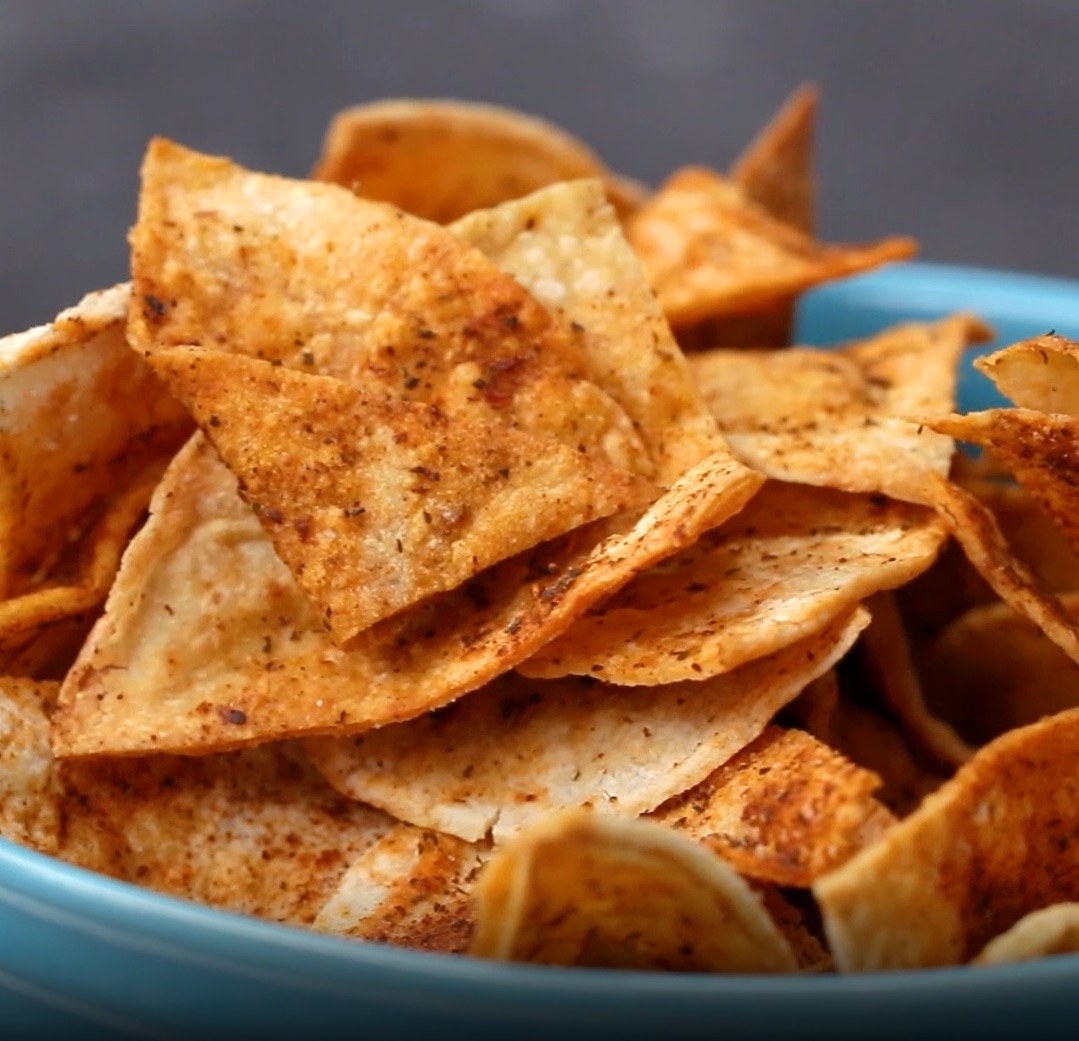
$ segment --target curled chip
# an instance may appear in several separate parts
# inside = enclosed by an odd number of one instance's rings
[[[517,198],[552,183],[590,177],[601,178],[611,202],[623,213],[629,213],[645,199],[648,189],[610,171],[580,140],[544,120],[502,107],[455,100],[397,99],[352,107],[338,113],[327,128],[321,154],[312,175],[317,180],[337,182],[371,199],[386,201],[419,216],[445,224],[472,211]]]
[[[756,894],[737,873],[704,847],[654,822],[617,820],[581,811],[568,811],[542,820],[491,858],[477,885],[477,922],[471,952],[482,957],[547,964],[692,971],[787,972],[797,969],[796,957]]]
[[[975,367],[991,379],[1002,393],[1018,406],[1045,412],[1079,416],[1079,344],[1060,336],[1049,334],[1015,344],[975,360]]]
[[[840,971],[918,968],[963,963],[1029,912],[1057,903],[1079,899],[1079,844],[1074,842],[1079,781],[1073,767],[1079,748],[1079,710],[1071,710],[1004,735],[982,749],[916,811],[836,871],[817,880],[813,888],[823,914],[826,933]]]
[[[1054,955],[1079,953],[1079,903],[1059,903],[1030,913],[1022,918],[1006,932],[990,941],[973,960],[974,964],[997,964],[1018,962]]]

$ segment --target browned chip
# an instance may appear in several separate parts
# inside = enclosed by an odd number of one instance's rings
[[[162,347],[194,345],[257,357],[434,405],[451,415],[465,411],[510,423],[642,474],[650,470],[648,455],[623,410],[593,381],[589,363],[567,330],[515,280],[450,231],[331,185],[252,173],[224,159],[201,155],[160,139],[150,146],[143,164],[138,221],[131,234],[135,302],[128,329],[134,345],[148,354]]]
[[[1079,710],[1072,710],[1004,735],[985,747],[910,816],[887,832],[881,840],[814,884],[814,892],[824,914],[825,928],[840,971],[856,971],[927,967],[965,962],[1028,912],[1056,903],[1079,899],[1079,843],[1074,842],[1079,802],[1079,778],[1073,766],[1079,751]]]
[[[744,876],[788,886],[807,886],[880,837],[896,819],[872,797],[881,780],[876,774],[859,767],[807,733],[772,726],[700,784],[656,809],[651,818],[709,846]]]
[[[177,448],[192,425],[180,406],[170,399],[148,367],[127,346],[124,333],[131,288],[125,284],[91,294],[47,325],[0,339],[0,515],[0,596],[23,592],[32,577],[48,571],[67,548],[67,537],[92,509],[126,481],[151,458]]]
[[[992,380],[1003,394],[1020,407],[1046,412],[1079,416],[1079,344],[1060,336],[1050,334],[1017,343],[975,361],[975,366]]]
[[[865,271],[884,263],[911,258],[917,249],[913,240],[902,238],[887,239],[875,244],[851,246],[825,246],[771,216],[748,200],[739,187],[709,169],[693,167],[677,171],[627,222],[627,236],[640,257],[670,322],[677,327],[716,317],[756,310],[824,281]]]
[[[344,734],[407,719],[449,702],[511,668],[569,626],[587,608],[660,559],[679,550],[741,508],[762,480],[722,452],[687,472],[640,517],[613,530],[605,520],[495,566],[454,591],[440,595],[365,630],[347,651],[333,644],[249,508],[238,497],[234,478],[200,434],[177,458],[154,495],[150,519],[132,543],[99,622],[63,686],[52,739],[58,755],[146,751],[209,751],[298,734]]]
[[[338,112],[328,127],[313,177],[353,188],[365,197],[386,201],[427,219],[446,223],[469,212],[519,197],[552,183],[586,177],[600,177],[612,202],[621,212],[629,212],[644,200],[647,189],[608,170],[582,142],[547,121],[506,108],[458,100],[396,99],[357,106]]]
[[[719,674],[812,634],[876,591],[905,583],[932,563],[946,536],[945,528],[930,511],[878,497],[850,495],[828,489],[770,482],[735,519],[709,532],[684,552],[642,575],[611,598],[593,608],[566,633],[546,646],[518,668],[530,676],[593,675],[620,684],[667,683]]]
[[[335,639],[343,645],[360,630],[428,596],[459,585],[488,566],[597,518],[645,505],[654,495],[651,484],[562,444],[501,424],[448,416],[436,407],[367,391],[332,378],[291,371],[260,360],[213,351],[174,348],[155,351],[150,361],[174,394],[183,401],[239,481],[239,490]]]
[[[446,953],[461,953],[468,949],[474,927],[473,889],[481,869],[491,853],[487,848],[432,831],[397,824],[354,860],[313,922],[313,929],[370,941]]]
[[[584,807],[635,817],[701,781],[752,740],[806,684],[845,655],[869,618],[858,610],[814,636],[717,679],[648,688],[617,688],[590,680],[530,681],[512,674],[436,713],[346,739],[324,739],[308,742],[308,752],[328,780],[344,794],[384,809],[400,819],[476,841],[488,834],[499,844],[551,810]]]
[[[990,941],[973,960],[973,964],[994,964],[1011,963],[1056,955],[1079,953],[1079,903],[1059,903],[1027,914],[1006,932]]]
[[[621,405],[634,424],[651,455],[659,481],[667,484],[709,454],[722,450],[724,444],[638,260],[623,235],[597,181],[580,181],[551,187],[519,201],[469,215],[453,225],[452,230],[517,279],[544,304],[563,318],[596,373],[597,383]]]
[[[717,856],[673,830],[649,821],[626,821],[578,811],[567,811],[542,820],[500,852],[488,863],[477,888],[477,924],[471,952],[482,957],[549,964],[731,972],[788,972],[797,969],[796,957],[753,890]]]

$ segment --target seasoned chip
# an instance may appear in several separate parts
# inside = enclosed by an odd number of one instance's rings
[[[614,596],[589,610],[573,627],[518,668],[530,676],[592,675],[617,684],[668,683],[717,675],[811,635],[874,592],[903,583],[931,565],[945,538],[945,528],[929,510],[877,497],[852,495],[827,489],[771,482],[729,523],[707,533],[691,547],[641,575]]]
[[[818,634],[715,680],[648,688],[619,688],[589,680],[530,681],[513,674],[437,713],[349,738],[308,741],[307,750],[326,778],[344,794],[387,810],[397,818],[474,841],[488,834],[500,844],[544,814],[557,809],[583,807],[635,817],[701,781],[752,740],[805,685],[845,654],[869,619],[858,610]]]
[[[709,169],[692,167],[675,172],[627,221],[627,236],[640,257],[671,324],[678,327],[711,318],[755,310],[819,283],[868,270],[887,262],[911,258],[917,250],[912,239],[887,239],[875,244],[852,246],[825,246],[771,216],[748,200],[741,188]]]
[[[645,505],[654,495],[650,483],[561,444],[503,424],[447,415],[435,407],[353,387],[338,380],[285,369],[260,360],[213,351],[174,348],[155,351],[150,360],[169,388],[187,406],[239,482],[239,490],[270,536],[277,551],[340,645],[371,624],[431,595],[458,586],[488,566],[595,519]]]
[[[618,402],[633,421],[651,455],[659,481],[668,484],[688,468],[725,447],[638,260],[628,244],[596,181],[579,181],[545,189],[515,203],[472,214],[453,224],[452,230],[516,278],[544,304],[563,317],[595,372],[598,384]]]
[[[1027,914],[1006,932],[990,941],[973,960],[973,964],[996,964],[1011,963],[1056,955],[1079,953],[1079,903],[1059,903]]]
[[[1060,336],[1049,334],[1015,344],[974,361],[975,366],[992,380],[1000,391],[1018,406],[1045,412],[1079,416],[1079,344]]]
[[[495,566],[458,589],[442,594],[363,631],[347,651],[334,645],[249,508],[239,499],[234,478],[200,434],[179,455],[155,493],[149,521],[132,543],[97,626],[63,686],[53,732],[54,751],[61,756],[156,750],[189,752],[231,748],[284,736],[352,733],[417,716],[477,688],[511,668],[568,627],[587,608],[666,555],[677,552],[739,509],[756,491],[762,479],[721,452],[688,472],[635,521],[602,521]]]
[[[824,914],[825,929],[839,970],[851,971],[930,967],[964,962],[1027,913],[1057,903],[1079,899],[1079,845],[1074,840],[1079,781],[1073,765],[1079,750],[1079,710],[1072,710],[1002,736],[982,749],[909,817],[888,831],[878,842],[814,884],[814,892]]]
[[[338,186],[263,175],[160,139],[151,145],[144,161],[138,220],[131,234],[135,301],[128,328],[134,346],[148,354],[162,347],[195,345],[258,357],[438,406],[451,416],[465,408],[557,440],[635,472],[647,473],[649,458],[624,411],[592,381],[589,364],[567,330],[516,281],[451,232],[382,204],[360,199]]]
[[[329,124],[313,177],[351,187],[367,198],[384,200],[422,217],[445,224],[471,211],[520,197],[554,182],[591,177],[600,177],[613,204],[623,213],[632,211],[646,196],[647,188],[611,172],[580,140],[542,119],[506,108],[457,100],[397,99],[361,105],[340,111]]]
[[[398,823],[354,860],[313,922],[316,930],[360,939],[446,953],[463,953],[468,947],[474,930],[473,887],[490,853],[489,849],[447,835]]]
[[[124,284],[90,295],[46,325],[0,339],[0,528],[0,596],[22,592],[32,576],[48,570],[65,550],[68,531],[148,461],[179,446],[192,425],[184,412],[167,394],[145,363],[127,347],[124,332],[131,287]]]
[[[477,925],[471,951],[481,957],[548,964],[732,972],[785,972],[797,969],[795,955],[752,889],[725,862],[694,842],[654,822],[620,820],[580,811],[567,811],[544,819],[503,849],[488,864],[477,887]]]

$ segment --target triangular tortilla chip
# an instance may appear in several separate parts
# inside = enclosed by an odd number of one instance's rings
[[[991,940],[971,962],[978,965],[1013,963],[1056,955],[1079,953],[1079,903],[1059,903],[1027,914],[1007,931]]]
[[[153,367],[192,414],[238,480],[241,496],[251,505],[279,554],[340,645],[371,624],[431,595],[454,588],[492,564],[598,518],[646,504],[653,496],[650,483],[559,443],[501,424],[448,416],[436,407],[367,391],[332,378],[291,371],[260,360],[204,349],[160,349],[150,357]]]
[[[597,375],[597,382],[624,408],[650,452],[658,479],[667,485],[687,468],[725,447],[639,261],[626,240],[597,181],[580,181],[551,187],[519,201],[472,214],[456,222],[450,229],[516,278],[545,305],[562,316]]]
[[[805,732],[770,726],[755,740],[696,787],[658,807],[649,817],[707,845],[742,875],[787,886],[805,887],[879,838],[896,820],[872,795],[881,783],[877,775],[856,765]]]
[[[443,953],[462,953],[468,949],[474,930],[473,888],[491,850],[447,835],[398,823],[353,862],[312,924],[315,930],[376,942]]]
[[[0,568],[0,595],[22,592],[32,575],[48,570],[65,548],[68,530],[151,459],[177,449],[192,427],[181,407],[171,399],[143,361],[129,349],[124,336],[131,287],[123,284],[90,295],[46,325],[0,339]]]
[[[932,564],[947,535],[943,524],[928,510],[886,499],[770,482],[735,519],[705,534],[693,546],[644,574],[582,617],[566,634],[548,644],[518,668],[528,676],[551,677],[569,674],[591,675],[619,685],[668,683],[717,675],[811,635],[878,590],[903,584]]]
[[[582,811],[569,811],[546,818],[496,854],[484,870],[477,888],[477,928],[470,952],[482,957],[547,964],[729,972],[794,972],[796,957],[753,890],[724,862],[696,843],[655,822],[619,820]]]
[[[472,211],[522,196],[552,183],[586,177],[600,177],[613,204],[623,213],[630,212],[646,198],[647,188],[609,171],[583,143],[552,123],[514,110],[487,104],[447,99],[390,99],[338,111],[327,128],[321,154],[312,174],[315,179],[339,183],[369,198],[386,201],[427,219],[446,223]]]
[[[1079,844],[1074,841],[1079,801],[1079,778],[1073,766],[1079,753],[1079,709],[1006,734],[981,750],[914,813],[887,832],[881,840],[814,884],[814,893],[822,909],[830,945],[840,971],[919,968],[962,963],[1029,912],[1055,903],[1079,899]]]
[[[909,259],[917,250],[913,240],[897,237],[868,245],[826,246],[772,217],[748,200],[739,186],[708,169],[690,166],[675,173],[627,221],[627,237],[641,259],[668,318],[675,328],[708,319],[759,309],[824,281],[863,272],[891,261]]]
[[[552,438],[635,472],[648,472],[649,458],[622,409],[593,382],[587,361],[562,325],[515,280],[448,230],[330,185],[253,173],[222,158],[205,156],[159,139],[149,147],[143,165],[138,221],[131,233],[134,299],[128,331],[134,347],[148,354],[161,347],[194,345],[262,358],[438,406],[451,415],[463,407]]]
[[[363,631],[347,652],[333,643],[250,510],[238,496],[235,479],[200,434],[179,454],[154,495],[150,519],[130,546],[101,618],[64,684],[53,730],[54,749],[59,756],[146,751],[205,752],[295,735],[346,734],[407,719],[448,703],[508,670],[571,625],[584,610],[663,557],[677,552],[742,507],[762,481],[723,452],[688,472],[635,521],[600,522],[493,567],[459,589],[433,598]]]
[[[1079,416],[1079,344],[1064,337],[1049,334],[1017,343],[975,360],[974,366],[991,379],[1002,393],[1018,406],[1045,412]]]
[[[499,844],[551,810],[586,806],[604,812],[635,816],[692,787],[755,738],[772,717],[809,682],[845,654],[869,619],[860,610],[815,636],[715,680],[648,688],[617,688],[585,679],[530,681],[513,674],[437,713],[349,738],[308,741],[308,752],[325,777],[344,794],[384,809],[400,819],[476,841],[488,834]]]

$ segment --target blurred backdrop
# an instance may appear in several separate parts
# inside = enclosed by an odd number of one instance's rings
[[[726,166],[796,84],[812,79],[824,92],[819,156],[822,236],[856,241],[898,231],[919,237],[924,258],[1079,277],[1079,124],[1075,103],[1079,72],[1079,4],[1068,0],[811,0],[309,0],[191,0],[145,3],[140,0],[0,0],[0,331],[42,322],[86,291],[125,277],[127,228],[133,218],[138,163],[148,137],[159,133],[265,170],[302,176],[315,158],[327,119],[338,107],[384,96],[454,96],[513,105],[554,120],[585,139],[613,167],[651,183],[688,161]]]

